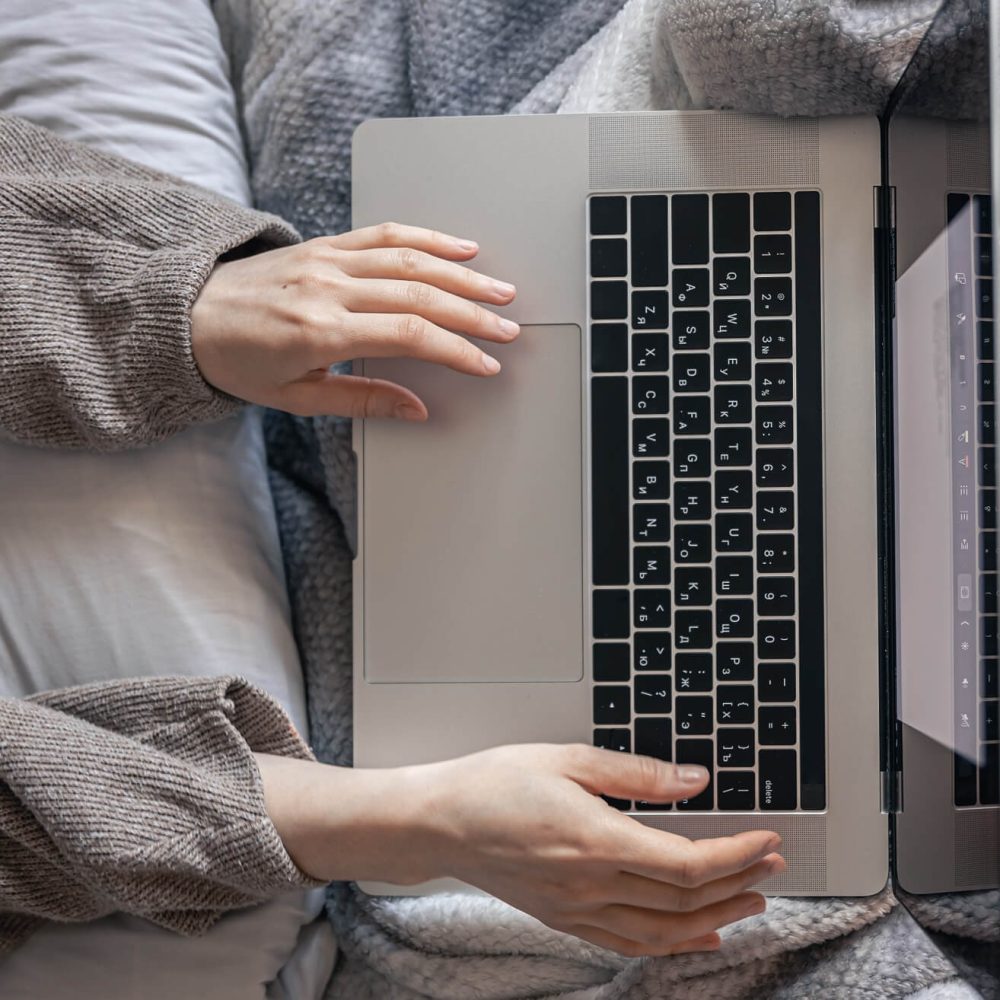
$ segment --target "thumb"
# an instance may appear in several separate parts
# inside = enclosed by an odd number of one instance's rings
[[[276,404],[278,408],[305,416],[336,415],[354,418],[385,417],[416,421],[427,419],[427,410],[421,400],[411,391],[393,382],[351,375],[334,374],[321,369],[284,386]]]
[[[670,802],[695,796],[708,784],[709,772],[703,766],[690,764],[677,765],[651,757],[596,748],[583,745],[569,770],[568,775],[593,794],[604,794],[615,798],[644,800],[657,803]]]

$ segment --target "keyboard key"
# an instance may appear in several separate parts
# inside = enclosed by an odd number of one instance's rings
[[[667,503],[636,503],[632,508],[633,526],[633,540],[637,543],[668,542],[670,538],[670,509]]]
[[[756,453],[756,483],[759,488],[785,487],[793,485],[793,451],[789,448],[759,448]]]
[[[994,301],[993,284],[992,280],[986,279],[977,279],[976,284],[976,310],[977,316],[986,319],[992,319],[994,314]]]
[[[600,196],[591,198],[589,203],[590,213],[590,235],[613,235],[624,234],[627,228],[626,213],[626,198],[622,196]]]
[[[598,239],[590,241],[590,277],[624,277],[627,273],[627,242],[623,239]]]
[[[792,271],[792,250],[791,237],[787,235],[759,235],[754,238],[754,269],[756,273],[769,275],[788,274]]]
[[[996,615],[981,616],[979,620],[980,634],[979,652],[981,656],[990,657],[998,655],[998,620]]]
[[[703,478],[709,476],[711,472],[711,441],[707,439],[689,438],[676,441],[677,450],[674,456],[674,478]]]
[[[633,291],[631,301],[632,305],[631,320],[634,329],[658,329],[667,330],[669,323],[669,300],[666,292],[658,291]]]
[[[673,195],[672,200],[672,258],[675,265],[704,264],[708,262],[709,251],[708,242],[708,196],[703,194],[691,194],[689,195]]]
[[[789,491],[768,490],[759,492],[757,496],[757,505],[756,518],[758,531],[791,530],[794,526],[794,494]]]
[[[755,763],[756,745],[755,733],[752,729],[732,728],[723,728],[718,731],[717,742],[717,762],[719,768],[740,768],[753,767]]]
[[[669,590],[660,589],[650,590],[643,588],[638,588],[633,592],[634,624],[636,629],[654,628],[658,629],[669,628],[671,621],[671,599]]]
[[[995,444],[995,407],[991,403],[978,406],[978,443],[982,445],[991,445]]]
[[[980,526],[984,529],[994,530],[996,527],[996,490],[979,490],[979,502]]]
[[[978,365],[979,385],[979,400],[983,402],[993,402],[995,398],[995,385],[994,362],[983,362]]]
[[[590,285],[591,291],[591,318],[596,320],[626,319],[628,302],[627,285],[624,281],[592,281]]]
[[[766,576],[757,580],[757,611],[760,616],[767,617],[778,616],[789,617],[795,614],[795,593],[796,583],[794,577],[782,576]]]
[[[996,659],[990,659],[981,661],[981,692],[983,697],[988,698],[995,698],[1000,697],[1000,684],[998,684],[998,663]]]
[[[711,526],[707,524],[702,524],[679,522],[675,527],[674,556],[678,564],[689,563],[708,563],[712,560]]]
[[[791,278],[756,278],[754,284],[754,310],[756,315],[765,317],[778,316],[790,316],[792,309],[792,295]]]
[[[978,454],[979,458],[978,463],[978,484],[983,487],[992,488],[996,488],[996,463],[994,449],[980,449]]]
[[[708,268],[674,268],[672,276],[673,300],[673,307],[680,309],[688,309],[698,307],[707,307],[709,299],[710,278]]]
[[[994,360],[994,326],[992,321],[980,321],[977,325],[977,334],[979,358],[983,360]]]
[[[674,391],[680,393],[707,392],[709,388],[710,376],[710,362],[708,353],[679,353],[674,355]]]
[[[628,643],[593,643],[593,676],[595,681],[608,682],[628,682],[630,675],[629,657],[630,651]]]
[[[761,360],[778,360],[792,358],[792,325],[790,320],[756,320],[755,325],[755,356]]]
[[[791,229],[791,198],[789,193],[783,192],[759,192],[754,195],[754,228],[759,231],[783,231]]]
[[[635,721],[636,753],[666,761],[671,761],[673,756],[672,741],[672,721],[668,718],[637,718]]]
[[[668,546],[648,546],[642,545],[635,548],[633,554],[633,580],[637,586],[650,586],[669,585],[671,577],[671,569],[670,550]]]
[[[675,351],[693,350],[707,350],[709,346],[709,325],[710,319],[708,311],[678,311],[674,311],[672,328],[673,332],[673,345]]]
[[[626,686],[594,685],[593,692],[594,722],[599,725],[627,725],[631,719],[629,706],[630,694],[630,688]]]
[[[749,600],[731,599],[719,599],[716,603],[716,620],[717,636],[722,639],[739,638],[748,638],[753,636],[754,628],[753,601]]]
[[[674,509],[675,518],[679,521],[700,520],[707,520],[711,518],[712,510],[711,483],[707,481],[683,480],[678,483],[675,500]]]
[[[1000,743],[985,744],[984,751],[985,761],[979,772],[979,800],[984,805],[995,805],[1000,803]]]
[[[628,327],[624,324],[591,324],[591,367],[593,372],[625,372],[628,367]]]
[[[675,701],[675,716],[678,736],[693,736],[711,734],[713,727],[713,700],[709,697],[679,695]]]
[[[669,671],[671,667],[672,640],[670,632],[640,632],[635,635],[633,641],[633,658],[634,666],[637,671]]]
[[[713,231],[713,245],[715,253],[747,253],[750,248],[750,195],[743,193],[714,194],[712,201]]]
[[[716,583],[717,593],[722,596],[731,596],[745,595],[753,593],[753,557],[733,556],[717,556],[716,561]]]
[[[780,444],[791,444],[793,440],[793,410],[791,406],[778,405],[774,406],[761,405],[756,408],[755,421],[756,440],[759,445]]]
[[[678,653],[676,665],[677,690],[678,694],[685,693],[706,692],[711,691],[713,686],[712,665],[712,657],[710,653],[692,653]]]
[[[734,470],[718,471],[715,475],[715,487],[716,509],[725,510],[749,509],[753,503],[752,476],[751,471]]]
[[[752,725],[754,721],[754,689],[752,685],[725,684],[719,686],[716,692],[717,716],[718,725]]]
[[[757,567],[759,573],[784,573],[793,572],[795,568],[795,536],[788,534],[770,534],[757,536]]]
[[[794,707],[786,706],[780,707],[762,707],[758,714],[758,734],[761,745],[777,745],[788,746],[793,745],[797,742],[796,719],[796,712]]]
[[[987,700],[982,702],[980,739],[984,741],[1000,741],[1000,715],[998,709],[999,702],[995,700]]]
[[[729,811],[752,811],[755,807],[755,785],[756,781],[754,773],[747,771],[725,771],[719,773],[717,778],[718,798],[718,806],[720,810]]]
[[[695,739],[678,739],[676,746],[676,761],[680,764],[699,764],[707,769],[709,773],[709,781],[704,791],[698,795],[691,798],[680,800],[677,804],[678,810],[712,810],[714,800],[713,773],[713,744],[711,740]]]
[[[711,420],[710,413],[710,399],[706,396],[681,396],[674,399],[673,412],[674,435],[707,435],[710,431]],[[678,448],[683,445],[678,442]]]
[[[717,300],[713,305],[713,328],[716,337],[725,339],[746,338],[750,336],[750,305],[749,300],[739,299]]]
[[[753,548],[753,522],[751,514],[735,513],[719,513],[716,518],[715,525],[716,551],[722,553],[752,552]]]
[[[629,433],[628,420],[628,378],[615,376],[591,378],[592,482],[600,487],[593,490],[592,511],[592,537],[593,583],[599,585],[629,583],[628,521],[629,517],[629,499],[627,489]]]
[[[983,571],[991,572],[997,570],[997,552],[996,531],[985,531],[980,533],[980,566]]]
[[[761,363],[756,366],[755,377],[755,384],[756,398],[758,402],[786,402],[792,400],[793,386],[793,378],[792,365],[787,363]]]
[[[975,273],[980,276],[989,276],[993,274],[992,259],[992,242],[990,238],[985,236],[978,236],[975,241]]]
[[[754,677],[754,665],[755,661],[754,646],[752,642],[721,642],[716,645],[716,676],[718,681],[752,681]]]
[[[750,344],[746,342],[716,343],[713,350],[715,378],[717,382],[748,381],[751,377],[751,359]]]
[[[671,676],[667,674],[644,673],[636,675],[633,691],[633,706],[636,714],[669,714],[671,710],[672,697],[671,692]]]
[[[762,810],[775,811],[790,811],[795,809],[797,805],[796,756],[793,750],[762,750],[758,756],[758,777],[759,805]]]
[[[749,385],[734,384],[730,385],[717,386],[714,391],[715,420],[721,424],[741,424],[750,422],[752,413],[751,390]]]
[[[676,604],[680,606],[710,606],[712,602],[712,571],[710,567],[686,565],[677,567],[674,574],[674,592]]]
[[[772,620],[765,620],[758,623],[757,654],[759,659],[764,660],[787,659],[794,658],[796,654],[796,630],[794,621]]]
[[[632,408],[634,414],[667,414],[669,410],[669,378],[663,374],[658,376],[635,376],[632,380]]]
[[[640,458],[664,457],[669,455],[670,436],[669,431],[669,421],[665,418],[651,418],[633,418],[632,436],[633,446],[633,457]]]
[[[601,728],[593,730],[593,745],[599,748],[621,752],[631,752],[631,734],[628,728]]]
[[[668,281],[668,198],[661,195],[645,195],[631,197],[631,230],[630,234],[632,271],[631,277],[633,286],[665,286]]]
[[[758,699],[762,702],[794,702],[796,697],[796,668],[794,663],[761,663],[758,669]]]
[[[991,196],[987,195],[975,195],[973,199],[973,215],[975,226],[975,232],[983,234],[992,234]]]
[[[721,467],[732,467],[749,466],[752,461],[752,437],[750,429],[745,427],[729,427],[717,429],[714,434],[715,464]]]
[[[954,756],[954,796],[955,804],[959,806],[966,806],[975,805],[977,801],[977,768],[975,763],[957,752]]]
[[[713,293],[717,296],[750,296],[750,261],[748,257],[716,257],[713,262]]]
[[[712,612],[707,610],[677,610],[674,616],[674,629],[677,648],[700,649],[711,649],[713,637],[712,624]]]
[[[669,343],[667,334],[651,333],[649,334],[636,334],[632,336],[632,368],[639,372],[667,371],[669,363]]]
[[[593,591],[593,630],[594,638],[603,639],[628,638],[630,632],[629,609],[629,591],[618,589],[599,589]]]
[[[668,500],[670,495],[670,470],[669,463],[658,461],[635,461],[632,466],[633,496],[634,500]]]

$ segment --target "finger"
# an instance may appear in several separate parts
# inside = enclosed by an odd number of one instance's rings
[[[417,315],[395,314],[355,313],[345,318],[342,328],[338,331],[351,346],[355,357],[408,357],[443,365],[463,373],[483,376],[496,374],[500,369],[500,363],[471,342]],[[343,356],[342,349],[332,340],[330,354],[321,361],[327,365],[351,359]]]
[[[646,756],[583,746],[574,753],[566,771],[567,775],[592,793],[659,803],[671,802],[696,795],[706,786],[709,776],[707,769],[699,765],[677,765]]]
[[[420,281],[465,298],[501,304],[509,303],[517,292],[514,286],[479,273],[461,265],[409,247],[388,249],[382,248],[364,250],[345,255],[339,266],[345,273],[358,278],[378,278]]]
[[[324,238],[330,245],[338,249],[360,250],[384,247],[409,247],[448,259],[469,259],[478,252],[478,245],[475,241],[424,228],[389,222],[355,230],[336,236]]]
[[[465,299],[420,281],[406,281],[372,278],[347,283],[340,297],[343,306],[355,313],[398,313],[418,315],[442,327],[494,341],[507,342],[516,337],[520,329],[517,324]]]
[[[604,928],[587,925],[574,925],[570,930],[575,936],[628,957],[656,956],[660,957],[685,953],[717,950],[721,945],[721,937],[714,932],[691,940],[655,948],[648,944],[630,940],[612,933]]]
[[[324,371],[284,386],[276,404],[280,408],[301,416],[338,415],[353,418],[389,417],[414,421],[427,420],[426,406],[414,393],[404,387],[388,381],[348,375],[331,374]]]

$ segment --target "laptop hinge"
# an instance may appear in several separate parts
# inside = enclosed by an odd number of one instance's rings
[[[902,782],[902,775],[900,771],[892,770],[888,771],[884,770],[880,772],[880,811],[884,814],[902,813],[903,809]]]

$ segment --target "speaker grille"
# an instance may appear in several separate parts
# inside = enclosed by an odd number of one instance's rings
[[[957,889],[992,888],[1000,887],[1000,809],[988,809],[955,810],[955,881]]]
[[[988,189],[990,185],[989,131],[985,125],[972,122],[949,121],[947,129],[947,164],[948,186],[953,189]]]
[[[688,112],[671,114],[592,115],[589,120],[589,158],[591,190],[664,189],[815,185],[819,183],[819,131],[816,119],[749,118],[741,115],[715,112]]]

